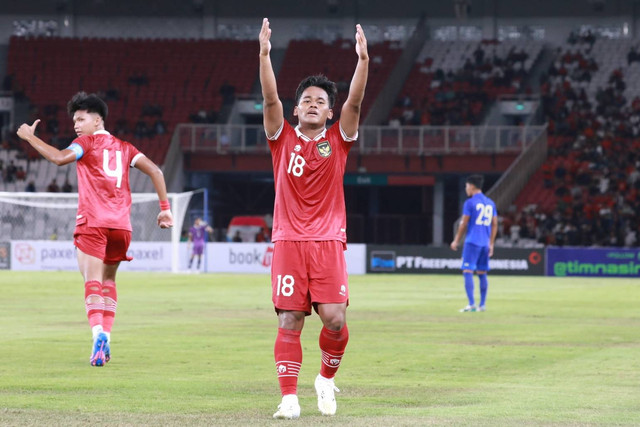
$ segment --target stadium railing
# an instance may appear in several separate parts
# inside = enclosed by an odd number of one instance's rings
[[[546,133],[546,126],[370,126],[360,126],[359,137],[352,150],[364,154],[416,154],[414,155],[520,152]],[[205,152],[222,154],[233,153],[243,153],[252,154],[269,152],[264,131],[262,125],[202,124],[181,124],[176,127],[175,136],[184,152]]]

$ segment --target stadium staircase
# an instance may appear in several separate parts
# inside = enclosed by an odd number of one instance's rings
[[[531,179],[547,156],[547,135],[545,131],[535,141],[525,148],[500,177],[498,181],[487,191],[487,195],[495,201],[498,211],[503,212],[511,206],[513,202],[519,195],[535,193],[538,189],[535,185],[535,179]]]
[[[390,113],[394,105],[394,100],[397,99],[404,84],[407,79],[429,33],[426,17],[423,15],[416,25],[414,32],[407,42],[397,62],[379,95],[375,99],[370,112],[365,116],[364,125],[378,125],[386,123]]]
[[[543,212],[551,212],[555,207],[557,203],[557,198],[552,188],[545,188],[543,184],[544,179],[542,170],[538,169],[533,174],[523,189],[518,195],[514,202],[514,203],[518,211],[530,206],[536,206]]]
[[[556,57],[555,49],[549,45],[544,45],[537,59],[529,72],[524,84],[527,87],[531,88],[532,93],[540,93],[540,80],[543,74],[545,74]]]

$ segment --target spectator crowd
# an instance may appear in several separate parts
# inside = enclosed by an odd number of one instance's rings
[[[574,37],[574,44],[559,52],[556,60],[543,78],[541,87],[543,108],[549,124],[548,158],[541,168],[541,185],[552,192],[555,202],[552,209],[546,211],[535,205],[526,206],[518,212],[509,212],[503,220],[503,232],[513,240],[532,239],[544,244],[564,246],[637,246],[640,227],[640,138],[640,98],[625,99],[626,85],[623,67],[611,71],[604,87],[599,87],[593,96],[587,95],[588,82],[599,69],[599,63],[591,52],[595,40],[592,36]],[[640,60],[632,46],[627,57],[630,62]]]

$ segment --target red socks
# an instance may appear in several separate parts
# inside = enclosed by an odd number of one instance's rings
[[[325,327],[322,328],[319,338],[319,344],[322,354],[322,362],[320,371],[320,375],[326,378],[333,378],[335,375],[338,369],[346,347],[348,342],[349,335],[346,323],[341,330],[337,331],[330,330]]]
[[[102,289],[102,284],[98,281],[89,281],[85,283],[85,306],[90,326],[93,327],[103,324],[104,301]]]
[[[302,348],[300,340],[301,331],[290,330],[279,328],[274,348],[274,353],[277,373],[282,395],[297,394],[297,384],[298,376],[302,361]],[[319,337],[319,344],[322,355],[322,362],[320,372],[322,376],[329,379],[334,377],[338,369],[348,342],[349,334],[346,324],[340,331],[333,331],[323,327]]]
[[[110,280],[106,280],[102,286],[102,291],[104,299],[103,331],[107,332],[111,332],[112,326],[113,324],[117,306],[117,298],[116,283]]]
[[[278,378],[282,395],[293,394],[297,394],[297,384],[298,376],[302,360],[302,348],[300,340],[301,331],[283,329],[279,327],[274,349],[274,354]]]

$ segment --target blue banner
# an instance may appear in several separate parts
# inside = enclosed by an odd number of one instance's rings
[[[636,249],[607,248],[547,248],[547,275],[563,277],[568,276],[613,277],[640,277],[640,250]]]
[[[444,274],[461,274],[461,251],[455,252],[448,247],[432,247],[412,245],[367,245],[367,273],[412,273],[423,274],[427,273]],[[519,248],[495,248],[494,256],[489,260],[490,275],[534,275],[543,276],[545,266],[544,249],[540,248],[525,249]]]

